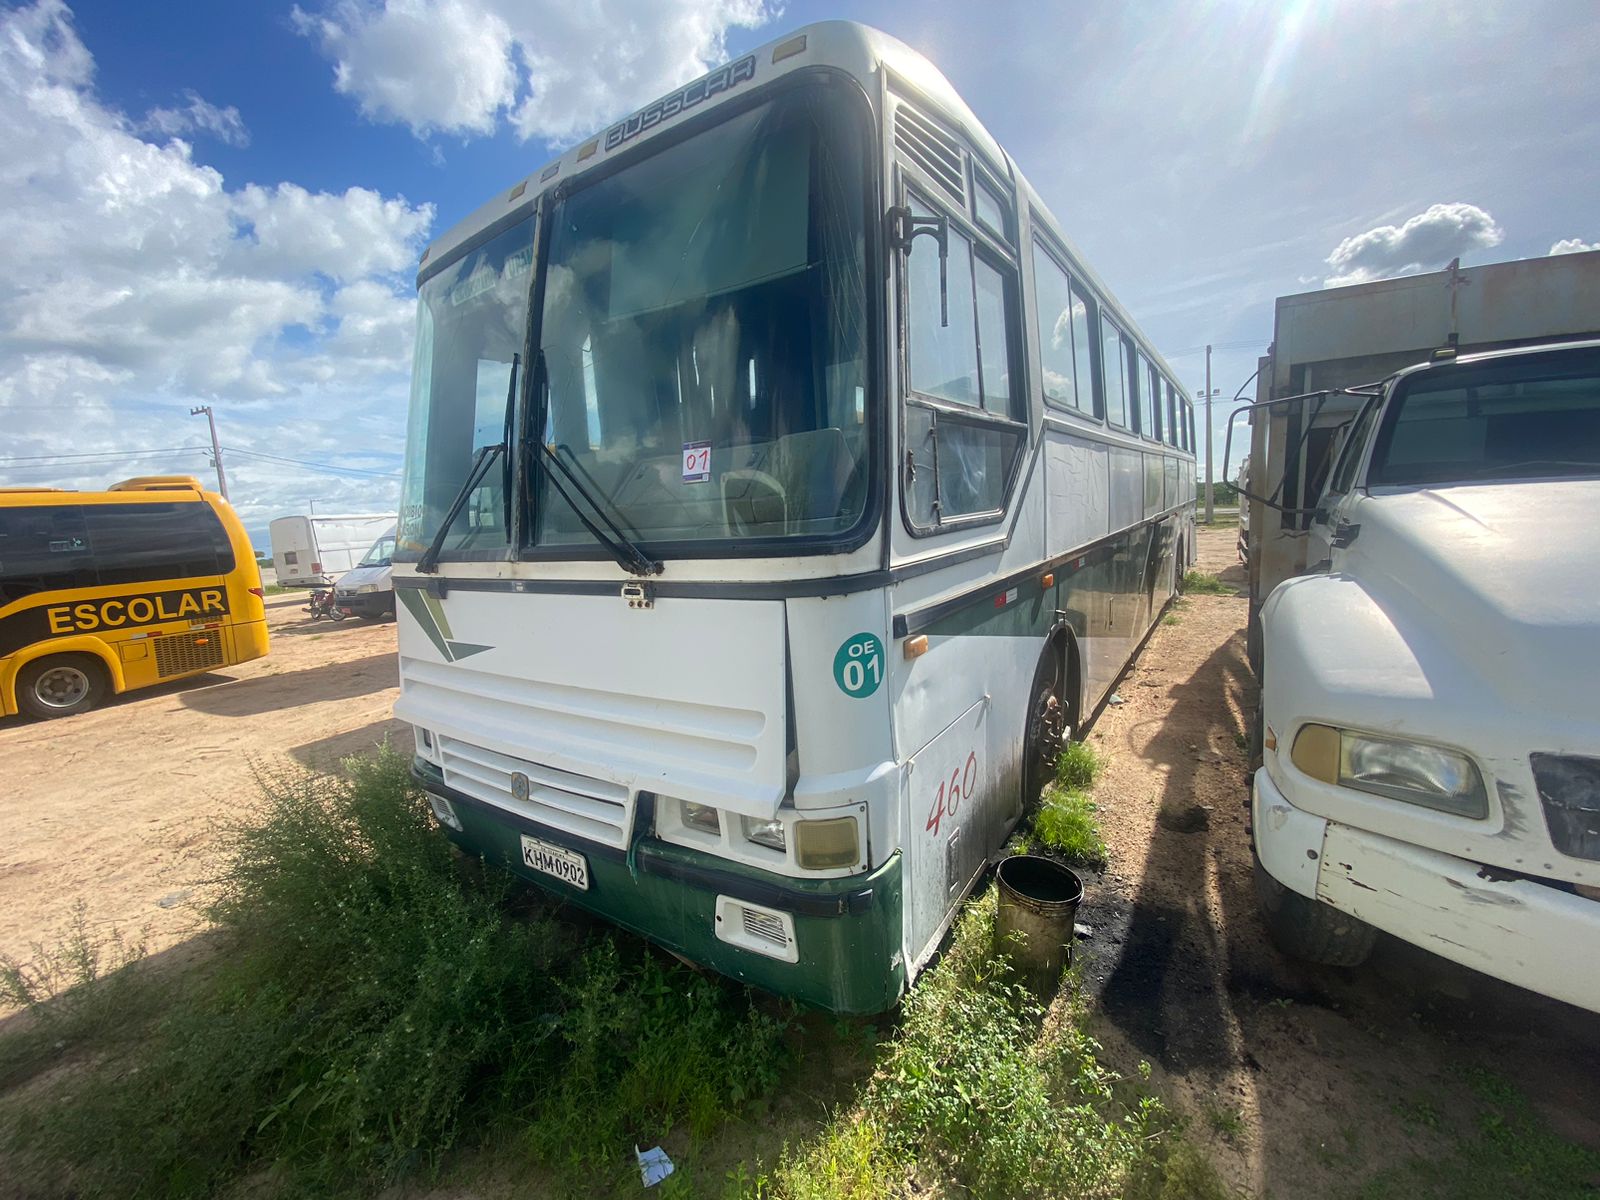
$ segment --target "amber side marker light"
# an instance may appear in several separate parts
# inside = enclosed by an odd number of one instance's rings
[[[929,638],[925,635],[918,635],[905,640],[903,644],[903,652],[905,659],[910,660],[925,654],[929,648]]]
[[[1053,573],[1045,573],[1040,580],[1041,587],[1047,589],[1053,586],[1054,582],[1054,577]]]

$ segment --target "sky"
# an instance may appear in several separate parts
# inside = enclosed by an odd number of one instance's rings
[[[885,0],[826,5],[807,0],[255,0],[243,5],[197,0],[0,3],[0,248],[0,485],[97,486],[141,472],[211,473],[203,404],[214,409],[233,501],[260,545],[274,515],[392,508],[402,455],[417,260],[428,240],[570,144],[715,64],[812,20],[847,16],[896,34],[939,66],[1044,197],[1072,239],[1194,392],[1205,386],[1204,346],[1211,343],[1219,476],[1224,413],[1270,341],[1274,297],[1390,275],[1600,247],[1600,95],[1591,78],[1600,45],[1600,5],[1588,0],[1072,0],[938,4]]]

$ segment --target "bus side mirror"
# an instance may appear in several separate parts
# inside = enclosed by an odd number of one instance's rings
[[[947,272],[949,222],[947,215],[929,216],[916,216],[905,205],[889,209],[891,245],[909,257],[915,237],[926,235],[934,237],[939,248],[940,266],[941,327],[948,327]]]

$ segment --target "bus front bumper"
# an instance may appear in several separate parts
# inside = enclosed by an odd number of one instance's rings
[[[875,1014],[891,1008],[905,988],[905,972],[900,950],[901,908],[901,860],[898,853],[873,872],[843,878],[808,880],[780,876],[655,839],[647,827],[635,833],[631,852],[586,841],[476,799],[446,785],[436,767],[414,761],[412,775],[428,795],[446,800],[461,829],[440,822],[442,831],[463,850],[501,866],[557,896],[652,941],[689,960],[756,987],[841,1014]],[[778,957],[718,936],[718,927],[736,920],[741,904],[786,915],[794,939],[788,957]],[[584,890],[526,866],[523,851],[523,835],[581,854],[587,863],[588,888]]]
[[[1280,791],[1264,767],[1253,777],[1252,816],[1257,851],[1267,872],[1292,891],[1320,901],[1445,958],[1522,987],[1596,1012],[1600,1007],[1600,902],[1527,878],[1502,879],[1473,862],[1335,822],[1298,809]]]

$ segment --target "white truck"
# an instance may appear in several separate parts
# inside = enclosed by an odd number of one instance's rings
[[[327,587],[356,566],[375,542],[396,523],[396,513],[375,514],[301,515],[276,518],[270,524],[269,531],[274,568],[279,584],[289,587]]]
[[[1263,762],[1253,778],[1252,821],[1259,898],[1269,931],[1280,948],[1304,959],[1349,967],[1364,960],[1380,929],[1489,975],[1600,1012],[1600,705],[1593,680],[1600,663],[1600,542],[1591,539],[1600,507],[1600,340],[1573,339],[1559,327],[1551,337],[1484,353],[1462,353],[1460,332],[1379,383],[1293,397],[1267,395],[1252,408],[1251,513],[1252,651],[1261,683],[1258,734]],[[1589,283],[1562,293],[1561,314],[1548,322],[1600,329],[1600,255],[1586,256]],[[1319,429],[1326,458],[1306,454]],[[1490,342],[1485,319],[1469,345]],[[1526,295],[1510,321],[1530,319]]]

